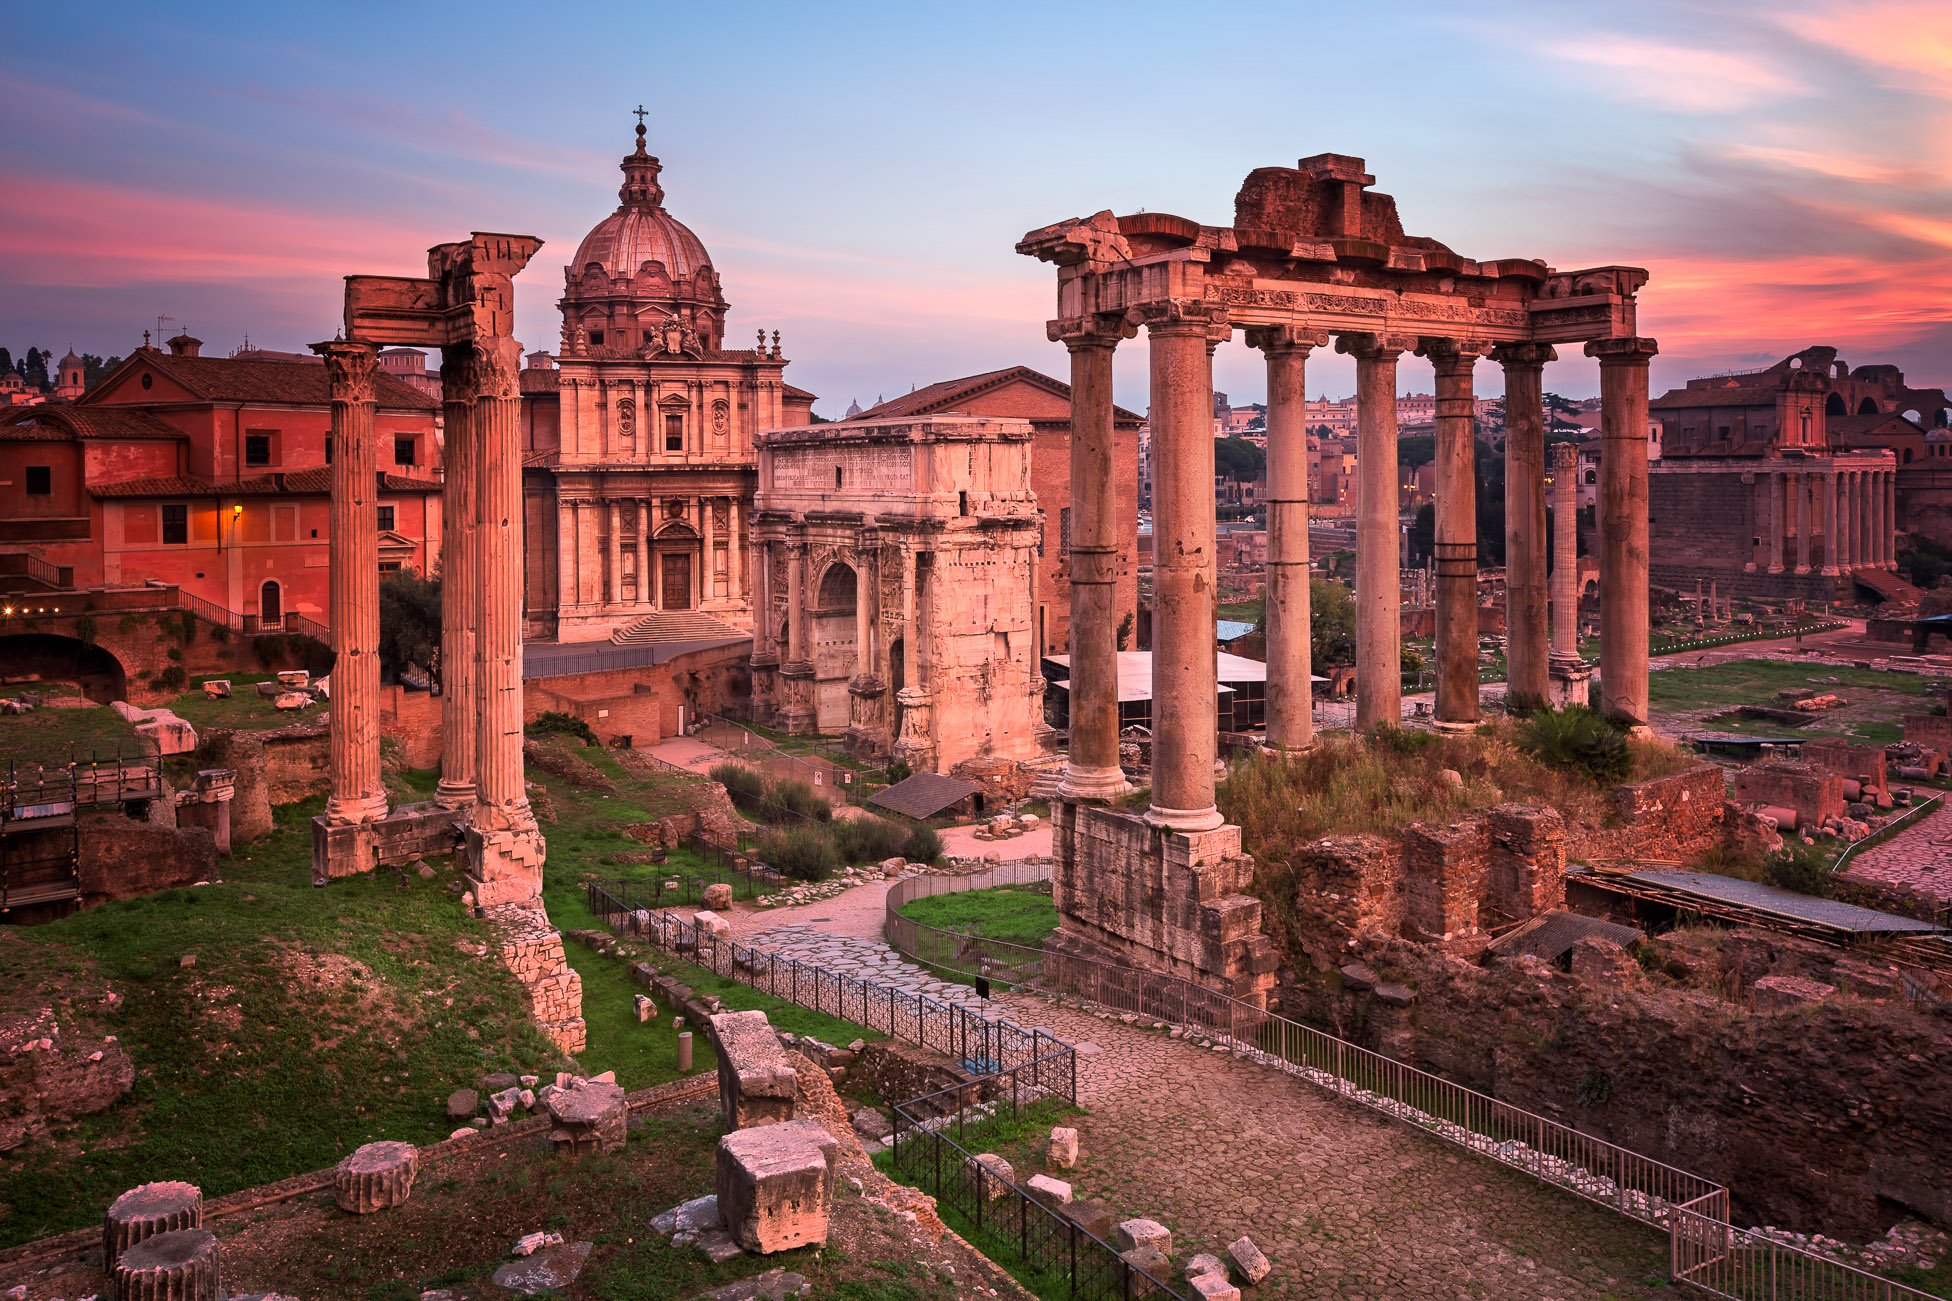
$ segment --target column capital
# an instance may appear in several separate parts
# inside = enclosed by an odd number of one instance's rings
[[[1248,346],[1260,350],[1269,355],[1281,353],[1299,353],[1305,356],[1317,347],[1327,346],[1330,338],[1328,331],[1296,323],[1287,323],[1279,325],[1256,327],[1245,332],[1245,340]]]
[[[1495,362],[1508,369],[1524,368],[1541,369],[1546,363],[1558,360],[1558,355],[1553,345],[1529,341],[1493,344],[1488,353]]]
[[[1657,341],[1639,336],[1590,340],[1584,346],[1584,356],[1598,359],[1602,366],[1645,366],[1658,351]]]
[[[1089,349],[1113,349],[1120,341],[1136,336],[1138,326],[1119,313],[1093,313],[1077,317],[1054,319],[1047,322],[1047,336],[1050,341],[1062,343],[1072,352]]]
[[[1144,326],[1154,334],[1199,334],[1214,343],[1226,340],[1232,333],[1232,323],[1224,305],[1202,299],[1172,298],[1137,305],[1127,310],[1126,321],[1134,326]]]
[[[442,346],[439,372],[441,377],[443,402],[471,402],[479,396],[480,384],[480,359],[478,350],[471,343]]]
[[[1480,357],[1489,353],[1493,346],[1489,341],[1453,338],[1445,336],[1425,336],[1419,338],[1415,348],[1415,354],[1439,364],[1472,365]]]
[[[356,340],[334,340],[312,345],[311,350],[323,358],[329,375],[332,399],[340,401],[370,403],[376,400],[375,374],[377,370],[377,348],[373,344]]]
[[[1555,475],[1562,471],[1576,473],[1578,454],[1576,445],[1569,442],[1560,442],[1552,445],[1552,464]]]
[[[1365,332],[1344,332],[1336,336],[1335,351],[1352,356],[1359,360],[1382,361],[1395,361],[1403,352],[1414,348],[1417,342],[1415,336]]]
[[[471,348],[476,358],[475,369],[478,398],[511,400],[519,398],[520,345],[515,340],[504,338],[475,343]]]

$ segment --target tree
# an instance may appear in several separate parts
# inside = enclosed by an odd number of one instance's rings
[[[36,347],[30,347],[25,358],[23,375],[29,384],[44,390],[51,387],[48,371],[48,355]]]
[[[8,348],[0,345],[0,374],[15,371],[15,362]]]
[[[1426,502],[1418,508],[1409,532],[1408,545],[1408,560],[1411,567],[1421,566],[1434,556],[1436,507],[1434,503]]]
[[[1247,439],[1235,437],[1215,440],[1215,455],[1216,473],[1236,483],[1256,482],[1264,473],[1266,457],[1265,450]]]
[[[1571,415],[1577,415],[1581,410],[1579,404],[1555,393],[1548,392],[1543,395],[1543,405],[1548,413],[1565,413]]]
[[[121,364],[123,359],[120,355],[104,358],[91,353],[83,353],[82,357],[83,365],[83,380],[85,388],[92,389],[96,383]]]
[[[1311,658],[1316,671],[1329,667],[1353,664],[1355,656],[1355,610],[1351,590],[1341,583],[1317,578],[1310,578]]]
[[[1406,473],[1434,460],[1436,441],[1434,435],[1399,436],[1398,445],[1399,471]]]
[[[442,620],[440,579],[424,578],[413,569],[402,569],[382,577],[379,594],[380,638],[378,650],[383,673],[395,679],[408,667],[427,666],[438,675]]]

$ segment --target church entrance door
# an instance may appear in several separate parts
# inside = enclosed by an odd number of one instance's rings
[[[691,581],[691,556],[683,553],[667,553],[660,556],[661,568],[660,580],[662,604],[664,610],[689,610],[693,607]]]

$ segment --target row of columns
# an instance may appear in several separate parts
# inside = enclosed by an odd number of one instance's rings
[[[510,339],[442,348],[446,475],[443,490],[442,770],[436,798],[448,808],[472,808],[471,824],[484,833],[535,831],[523,781],[521,645],[521,493],[519,347]],[[330,378],[333,440],[330,547],[333,650],[329,822],[364,823],[385,815],[388,803],[380,778],[378,735],[379,679],[377,469],[374,433],[376,347],[360,341],[336,341],[314,348],[324,357]]]
[[[1395,725],[1401,718],[1399,519],[1396,401],[1398,358],[1412,347],[1434,363],[1437,389],[1438,724],[1468,728],[1478,717],[1475,482],[1472,377],[1476,360],[1488,353],[1505,368],[1507,400],[1507,509],[1512,703],[1526,709],[1549,698],[1542,367],[1556,355],[1550,347],[1350,332],[1338,335],[1336,349],[1356,359],[1358,406],[1357,563],[1357,727]],[[1172,830],[1197,831],[1217,827],[1214,608],[1216,572],[1210,357],[1232,330],[1222,312],[1203,303],[1173,300],[1135,312],[1149,330],[1154,524],[1153,783],[1149,821]],[[1072,375],[1072,572],[1071,750],[1063,791],[1073,799],[1104,799],[1126,788],[1118,757],[1114,573],[1117,510],[1110,464],[1112,354],[1135,329],[1121,316],[1090,316],[1051,323],[1050,335],[1069,349]],[[1305,750],[1312,742],[1306,486],[1305,362],[1328,333],[1283,325],[1250,330],[1247,341],[1264,352],[1268,368],[1267,736],[1274,750]],[[1646,723],[1648,634],[1647,457],[1648,362],[1656,350],[1652,339],[1595,340],[1585,350],[1601,364],[1603,431],[1600,537],[1605,712],[1638,726]]]
[[[1787,469],[1760,471],[1756,477],[1757,554],[1750,566],[1771,573],[1807,574],[1813,569],[1814,514],[1820,509],[1823,543],[1820,573],[1834,575],[1864,568],[1895,569],[1895,470],[1883,468],[1855,469],[1843,463],[1834,463],[1820,470]]]
[[[654,535],[661,498],[571,499],[558,501],[558,592],[561,605],[603,604],[665,607],[661,573],[653,563],[659,541]],[[721,500],[728,504],[727,600],[743,600],[745,577],[740,545],[742,502],[738,497],[691,496],[687,521],[697,532],[700,557],[694,606],[715,599],[717,533],[716,506]],[[626,537],[635,555],[636,589],[630,597],[624,593],[623,562]],[[585,558],[599,556],[595,601],[583,600]]]

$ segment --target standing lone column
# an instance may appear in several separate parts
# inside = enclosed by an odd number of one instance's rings
[[[1484,346],[1447,339],[1428,339],[1417,350],[1432,361],[1435,373],[1435,557],[1436,723],[1441,730],[1469,730],[1478,720],[1477,522],[1475,504],[1473,368]]]
[[[1546,647],[1548,615],[1547,590],[1545,471],[1542,372],[1544,363],[1557,359],[1553,347],[1541,344],[1502,344],[1492,350],[1492,357],[1502,365],[1505,379],[1506,443],[1507,707],[1513,713],[1529,713],[1546,703],[1549,681]],[[1562,479],[1572,486],[1575,515],[1577,498],[1576,468],[1559,469],[1555,454],[1554,471],[1555,495]]]
[[[1569,442],[1555,445],[1553,460],[1554,495],[1551,588],[1551,656],[1554,661],[1581,661],[1578,643],[1578,610],[1580,591],[1578,572],[1578,514],[1577,448]]]
[[[1853,543],[1853,560],[1858,567],[1869,567],[1874,561],[1872,546],[1873,533],[1870,504],[1871,499],[1870,482],[1871,477],[1869,471],[1859,471],[1854,474],[1853,507],[1853,519],[1856,526]]]
[[[1129,788],[1119,760],[1116,622],[1116,581],[1119,516],[1115,484],[1113,357],[1117,342],[1135,331],[1120,318],[1095,317],[1050,323],[1049,334],[1068,348],[1071,364],[1070,525],[1069,546],[1070,617],[1069,750],[1061,794],[1073,800],[1112,798]]]
[[[1833,467],[1822,478],[1824,540],[1822,574],[1832,576],[1839,574],[1838,535],[1838,493],[1837,475]]]
[[[381,778],[378,723],[379,670],[377,468],[373,434],[377,351],[373,345],[354,341],[337,341],[312,346],[324,358],[330,377],[332,462],[330,559],[331,637],[335,658],[331,681],[329,822],[363,823],[385,815],[388,804]]]
[[[474,805],[477,794],[477,737],[475,721],[476,630],[479,600],[479,558],[477,434],[474,423],[477,379],[472,347],[447,347],[442,350],[441,376],[444,407],[442,593],[441,689],[441,775],[435,798],[443,807],[461,809]],[[559,575],[565,568],[559,557]]]
[[[477,903],[484,905],[532,900],[539,895],[545,846],[526,794],[522,748],[523,706],[521,614],[523,559],[520,433],[519,344],[503,335],[479,344],[479,398],[475,418],[480,440],[479,495],[482,570],[478,638],[478,802],[469,837]]]
[[[1797,538],[1795,573],[1808,574],[1811,566],[1810,532],[1811,528],[1811,487],[1809,474],[1799,472],[1789,476],[1795,499],[1795,515]]]
[[[1174,301],[1160,306],[1162,319],[1149,322],[1154,520],[1154,625],[1152,671],[1153,779],[1148,822],[1178,831],[1206,831],[1223,824],[1216,806],[1214,768],[1218,745],[1214,585],[1217,579],[1210,356],[1213,330],[1227,328],[1203,304]]]
[[[1313,746],[1311,629],[1305,402],[1305,364],[1314,347],[1327,344],[1328,334],[1287,326],[1250,332],[1249,344],[1264,351],[1267,369],[1267,460],[1266,464],[1268,545],[1265,588],[1267,679],[1267,745],[1278,751],[1302,751]]]
[[[1658,346],[1653,339],[1633,337],[1590,341],[1584,351],[1601,362],[1603,440],[1600,503],[1601,668],[1603,713],[1636,728],[1646,727],[1648,712],[1649,598],[1648,509],[1648,365]]]
[[[1356,615],[1357,729],[1401,724],[1401,603],[1398,543],[1399,498],[1396,405],[1396,361],[1412,339],[1365,333],[1339,335],[1336,350],[1357,358],[1358,420],[1358,486]]]

